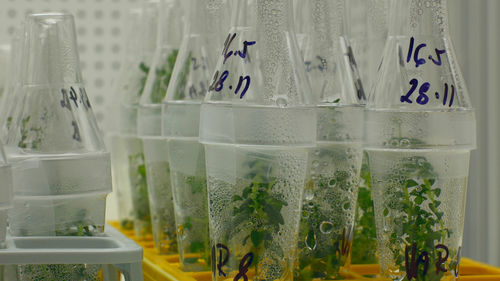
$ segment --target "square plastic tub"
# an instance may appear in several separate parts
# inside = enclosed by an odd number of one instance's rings
[[[105,210],[107,193],[86,193],[82,194],[61,195],[53,196],[16,196],[14,199],[13,209],[9,210],[10,232],[11,236],[19,236],[23,237],[36,236],[93,236],[101,234],[104,228],[105,220]]]

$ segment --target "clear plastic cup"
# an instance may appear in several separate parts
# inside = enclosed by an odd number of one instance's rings
[[[365,146],[369,162],[382,276],[394,280],[457,280],[461,253],[470,153],[476,147],[475,116],[450,38],[448,29],[446,0],[435,2],[398,0],[391,3],[391,21],[389,37],[384,50],[383,59],[376,84],[366,106],[365,125]]]
[[[303,201],[298,242],[298,255],[293,278],[300,280],[321,279],[325,280],[341,278],[350,262],[356,202],[358,191],[358,182],[361,166],[364,117],[364,108],[359,104],[366,98],[358,72],[355,58],[347,35],[346,4],[344,0],[309,0],[302,3],[300,13],[305,14],[304,39],[304,66],[312,88],[312,93],[317,99],[316,147],[309,151],[307,176]]]
[[[231,30],[222,41],[222,52],[212,77],[209,92],[202,105],[200,119],[200,141],[204,144],[207,175],[212,266],[212,280],[291,280],[293,276],[303,192],[306,180],[309,149],[316,146],[316,113],[315,104],[293,29],[292,0],[269,1],[261,0],[252,1],[242,0],[234,3]]]
[[[188,27],[182,42],[167,93],[162,105],[162,134],[168,141],[168,154],[170,166],[179,252],[182,271],[204,271],[209,270],[211,266],[209,237],[207,193],[204,146],[199,143],[200,106],[208,90],[213,68],[217,57],[218,45],[222,37],[220,23],[223,16],[223,1],[218,0],[189,1]]]
[[[155,246],[161,254],[177,254],[176,226],[174,212],[171,182],[167,148],[167,139],[161,136],[161,104],[166,94],[172,76],[182,37],[184,25],[180,24],[183,20],[184,13],[180,0],[171,0],[161,4],[157,32],[157,44],[151,66],[140,101],[138,111],[137,128],[138,134],[143,140],[144,151],[152,225],[152,231],[155,242]]]
[[[16,236],[90,236],[99,235],[104,231],[105,199],[111,188],[110,155],[105,150],[90,102],[85,90],[80,70],[73,15],[63,13],[29,14],[26,19],[21,60],[21,65],[18,89],[15,93],[18,97],[12,111],[13,116],[5,147],[7,157],[12,166],[12,174],[14,190],[14,206],[9,211],[9,231]],[[63,271],[64,265],[43,265],[42,269],[54,268]],[[97,278],[92,272],[78,280],[90,280]],[[87,265],[76,265],[73,270],[84,270]],[[26,267],[20,265],[17,270],[25,271]],[[29,276],[21,280],[31,280]]]
[[[13,191],[12,181],[11,168],[6,162],[5,155],[3,151],[3,146],[0,141],[0,182],[1,180],[0,189],[0,249],[5,247],[5,243],[7,228],[7,218],[9,209],[12,207]]]
[[[138,135],[137,125],[139,102],[145,89],[148,76],[150,71],[157,42],[157,30],[160,11],[159,1],[147,1],[137,10],[132,10],[127,21],[128,36],[125,45],[125,55],[120,72],[116,80],[114,92],[116,99],[120,101],[115,108],[115,123],[113,127],[118,129],[110,134],[112,158],[117,160],[112,163],[114,171],[118,171],[114,175],[114,180],[118,196],[118,202],[121,224],[129,228],[134,228],[136,236],[141,237],[151,234],[151,221],[150,208],[147,187],[147,180],[146,169],[144,165],[145,157],[142,145],[142,141]]]
[[[161,254],[170,254],[177,253],[177,241],[173,199],[173,195],[171,183],[171,169],[168,160],[167,140],[163,139],[144,138],[143,140],[146,163],[145,163],[147,176],[150,207],[153,236],[155,241],[155,245]]]

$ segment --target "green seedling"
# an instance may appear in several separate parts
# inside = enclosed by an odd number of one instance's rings
[[[354,264],[377,264],[378,262],[376,254],[377,250],[376,230],[375,221],[375,217],[373,201],[371,195],[371,184],[370,173],[368,163],[368,154],[364,152],[364,157],[361,172],[361,182],[358,191],[358,196],[356,214],[356,222],[354,234],[351,261]]]

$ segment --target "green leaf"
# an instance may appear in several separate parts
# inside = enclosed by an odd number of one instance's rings
[[[441,193],[441,189],[440,188],[436,188],[435,187],[434,192],[437,197],[439,197]],[[437,201],[440,203],[442,202]],[[438,204],[437,206],[439,206]]]
[[[260,231],[252,230],[252,231],[250,235],[253,246],[257,248],[257,246],[258,248],[263,241],[266,233],[266,231]]]
[[[203,251],[205,248],[204,243],[200,241],[195,241],[190,244],[190,253],[198,253],[203,252]]]
[[[183,228],[188,229],[192,229],[191,217],[187,217],[183,225]]]
[[[406,181],[406,187],[413,187],[418,185],[418,184],[415,180],[411,179],[410,179]]]

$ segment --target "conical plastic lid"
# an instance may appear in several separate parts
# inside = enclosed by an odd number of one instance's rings
[[[141,9],[131,11],[128,21],[129,31],[127,36],[125,54],[121,64],[121,69],[116,80],[114,88],[114,93],[119,103],[118,115],[119,131],[126,134],[137,134],[137,108],[145,88],[148,75],[150,69],[157,43],[157,31],[159,16],[159,1],[148,1],[142,5]]]
[[[202,106],[200,132],[200,140],[205,143],[236,143],[262,145],[314,145],[316,134],[316,115],[313,107],[316,103],[312,95],[311,90],[305,71],[303,60],[299,51],[293,27],[292,0],[278,0],[274,1],[256,0],[252,1],[242,0],[237,2],[232,15],[232,28],[224,41],[215,72],[212,76],[207,96]]]
[[[471,108],[468,94],[449,34],[446,1],[433,2],[421,0],[413,1],[405,0],[391,2],[391,12],[389,37],[385,47],[376,85],[367,105],[368,108],[384,108],[418,110],[438,110]]]
[[[16,111],[15,105],[20,104],[17,102],[19,95],[15,94],[19,91],[21,83],[22,50],[24,42],[24,24],[17,27],[11,41],[11,51],[8,81],[2,100],[0,111],[0,125],[1,123],[0,139],[5,142],[7,141],[8,131],[13,121],[13,115]]]
[[[101,139],[92,108],[84,87],[80,70],[73,16],[68,14],[60,13],[31,14],[26,18],[24,46],[22,50],[21,83],[18,94],[19,99],[10,129],[6,146],[22,154],[38,153],[51,154],[93,152],[105,150]]]
[[[187,116],[183,113],[187,109],[176,105],[190,105],[199,106],[205,97],[210,85],[214,67],[220,48],[221,26],[216,24],[222,12],[222,0],[189,0],[188,26],[187,31],[183,39],[166,96],[163,102],[162,123],[162,134],[165,136],[197,137],[199,129],[199,108],[192,112]]]
[[[157,31],[157,44],[151,65],[140,101],[140,106],[138,114],[138,135],[161,136],[161,104],[166,94],[169,83],[172,77],[174,67],[182,40],[183,30],[185,26],[183,23],[184,12],[180,0],[170,0],[160,3],[161,12],[159,16]]]
[[[449,34],[448,25],[446,0],[437,1],[413,0],[396,0],[391,2],[391,22],[388,40],[385,47],[377,81],[366,105],[367,110],[365,142],[366,146],[382,146],[396,148],[415,148],[445,146],[462,146],[467,149],[476,147],[474,113]]]
[[[309,0],[305,8],[309,14],[307,38],[304,48],[304,60],[306,71],[312,88],[312,92],[316,97],[319,104],[326,105],[356,105],[365,100],[365,93],[357,67],[356,61],[349,41],[347,37],[346,7],[345,0]]]
[[[212,73],[220,43],[218,40],[221,36],[219,29],[215,26],[209,25],[216,11],[211,11],[211,9],[219,10],[221,6],[211,5],[214,0],[190,0],[187,31],[183,39],[168,89],[164,102],[171,102],[188,101],[201,103],[207,92]]]
[[[9,65],[9,61],[11,50],[10,45],[0,45],[0,99],[3,99],[4,94],[6,90],[8,81]]]

